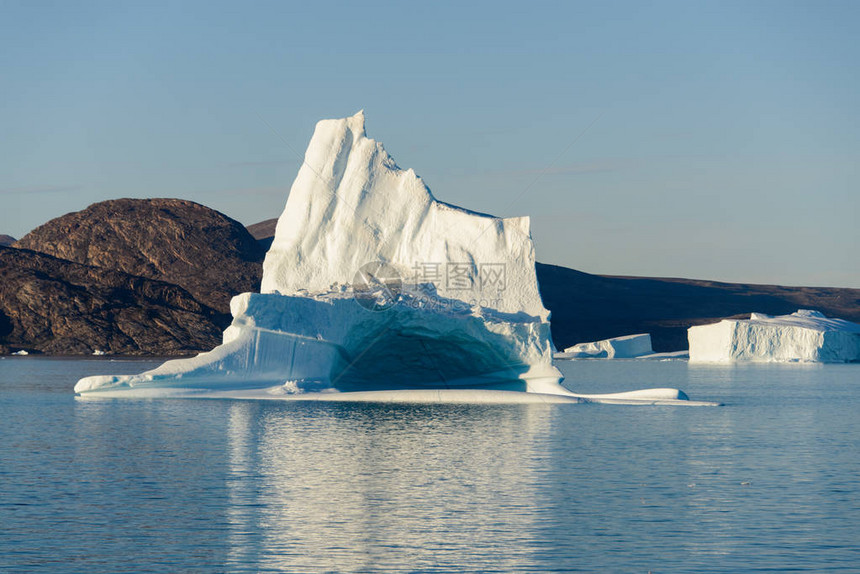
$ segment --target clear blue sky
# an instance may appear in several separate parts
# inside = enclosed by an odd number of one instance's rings
[[[597,273],[692,277],[733,281],[860,287],[860,2],[567,2],[551,3],[203,2],[0,2],[0,232],[19,237],[46,220],[105,199],[123,197],[183,197],[211,206],[247,224],[279,215],[305,148],[317,120],[366,110],[369,135],[381,141],[402,167],[414,167],[439,199],[496,215],[530,215],[539,260]]]

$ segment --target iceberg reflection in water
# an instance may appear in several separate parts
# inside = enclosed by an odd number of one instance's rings
[[[477,571],[489,567],[500,572],[539,568],[532,552],[541,520],[533,510],[535,487],[541,480],[532,461],[546,458],[546,448],[537,438],[549,432],[550,418],[530,407],[365,405],[309,405],[301,409],[288,407],[288,417],[253,403],[236,403],[230,406],[229,431],[230,473],[239,479],[229,482],[230,563],[251,564],[263,571],[370,571],[389,568],[413,570],[459,567]],[[478,513],[478,509],[493,505],[494,516]]]

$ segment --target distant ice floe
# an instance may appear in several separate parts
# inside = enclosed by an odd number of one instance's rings
[[[789,315],[773,316],[754,312],[748,320],[723,320],[719,323],[688,328],[688,337],[690,348],[690,362],[703,362],[722,363],[740,361],[773,362],[822,362],[831,363],[860,361],[860,324],[836,318],[829,318],[816,310],[800,310]]]
[[[630,335],[585,343],[580,343],[567,348],[561,353],[555,353],[554,358],[561,359],[604,358],[608,359],[627,358],[635,358],[654,354],[652,347],[650,333]]]
[[[238,295],[231,301],[232,324],[225,330],[222,345],[190,359],[173,360],[143,374],[87,377],[78,382],[74,391],[84,396],[179,396],[303,400],[426,402],[599,402],[634,404],[697,404],[676,388],[591,396],[572,394],[560,385],[561,374],[552,362],[554,349],[550,333],[549,313],[541,301],[535,273],[535,257],[528,217],[496,218],[437,201],[414,171],[400,169],[381,144],[367,137],[362,112],[352,117],[318,122],[265,260],[261,292]]]

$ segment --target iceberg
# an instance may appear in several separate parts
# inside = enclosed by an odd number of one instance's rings
[[[222,345],[195,357],[168,361],[155,369],[136,375],[85,377],[78,382],[74,391],[83,396],[193,396],[279,399],[484,402],[616,402],[636,404],[693,403],[678,389],[660,389],[596,396],[575,395],[560,385],[561,374],[554,365],[549,312],[542,304],[535,272],[535,254],[527,217],[499,218],[439,202],[415,172],[399,168],[380,143],[367,137],[363,112],[348,118],[321,121],[317,125],[265,259],[261,292],[240,294],[231,300],[232,323],[224,332]]]
[[[715,324],[690,327],[688,333],[690,362],[723,362],[746,361],[771,362],[847,362],[860,361],[860,324],[841,319],[827,317],[818,311],[810,310],[800,310],[789,315],[771,316],[761,313],[752,313],[749,320],[724,320]]]
[[[594,342],[582,343],[566,348],[563,353],[555,353],[555,358],[560,359],[605,358],[609,359],[628,358],[636,358],[654,354],[652,347],[650,334],[644,333],[607,339]]]

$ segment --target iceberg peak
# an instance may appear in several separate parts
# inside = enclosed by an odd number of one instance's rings
[[[365,125],[366,121],[364,109],[361,109],[347,120],[350,122],[350,127],[356,132],[363,134],[365,133]]]
[[[546,321],[548,314],[541,301],[535,273],[535,258],[528,217],[500,218],[474,212],[437,201],[422,180],[411,170],[400,169],[381,144],[365,135],[363,112],[349,118],[318,122],[302,166],[290,192],[284,212],[279,219],[273,243],[265,258],[261,292],[291,295],[301,290],[326,291],[333,283],[350,284],[360,266],[377,260],[397,269],[404,281],[416,283],[433,282],[439,296],[508,313],[524,312]]]

